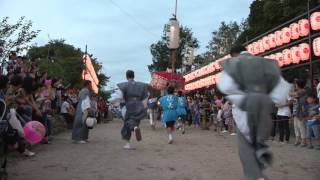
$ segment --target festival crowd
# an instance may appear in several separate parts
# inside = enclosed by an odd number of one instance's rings
[[[39,121],[45,128],[45,136],[41,142],[41,144],[50,144],[52,140],[52,133],[54,122],[59,120],[64,121],[65,127],[68,129],[72,129],[74,120],[75,112],[78,102],[78,96],[80,89],[68,85],[64,85],[63,79],[55,77],[49,76],[47,72],[42,71],[37,64],[37,60],[30,60],[24,57],[18,56],[13,52],[10,56],[8,61],[3,68],[0,77],[0,96],[2,117],[0,126],[1,134],[1,151],[16,150],[26,156],[33,156],[36,154],[28,149],[32,146],[26,141],[23,126],[30,121]],[[107,116],[108,112],[107,102],[96,94],[92,94],[90,97],[91,102],[90,106],[99,123]]]
[[[63,79],[50,76],[39,68],[36,60],[30,60],[12,53],[0,78],[0,93],[1,109],[3,112],[2,120],[8,120],[9,127],[4,132],[0,122],[1,138],[1,143],[5,142],[9,150],[16,150],[26,156],[33,156],[36,154],[28,149],[32,146],[25,140],[23,126],[30,121],[37,121],[43,124],[46,130],[46,134],[41,143],[46,144],[51,143],[52,138],[53,121],[58,120],[57,116],[63,117],[67,129],[73,129],[72,138],[75,143],[83,144],[88,142],[88,135],[89,131],[87,126],[83,125],[83,119],[89,117],[94,117],[100,122],[108,116],[109,106],[116,106],[109,103],[101,97],[91,91],[89,81],[84,81],[84,85],[82,89],[72,87],[63,85]],[[167,91],[164,96],[157,97],[150,95],[147,104],[149,118],[151,128],[155,130],[158,119],[162,121],[167,131],[169,144],[173,143],[173,133],[175,129],[181,130],[183,135],[186,130],[185,126],[192,126],[206,130],[213,129],[216,133],[224,134],[237,135],[233,112],[235,106],[221,94],[214,92],[204,94],[196,93],[192,95],[183,95],[183,92],[175,90],[172,86],[168,86]],[[320,93],[320,84],[318,80],[314,80],[312,88],[306,87],[306,81],[302,79],[293,79],[291,90],[287,97],[287,101],[280,104],[274,104],[274,110],[272,114],[273,127],[270,136],[270,140],[276,142],[277,133],[279,136],[279,143],[284,144],[289,144],[292,131],[294,131],[295,139],[293,144],[298,147],[303,147],[320,150],[320,107],[319,103]],[[128,133],[132,129],[141,137],[139,130],[136,126],[133,128],[128,128]],[[132,79],[128,81],[133,82],[134,74],[135,73],[131,72]],[[88,102],[85,109],[83,107],[83,102]]]
[[[274,142],[278,142],[282,144],[289,144],[291,135],[294,134],[295,138],[293,144],[298,147],[303,147],[320,150],[320,107],[319,103],[320,95],[320,82],[315,78],[312,89],[306,86],[306,81],[301,79],[294,79],[292,83],[292,88],[287,97],[287,101],[282,104],[274,104],[273,111],[271,115],[273,123],[272,127],[272,131],[270,135],[270,141]],[[231,135],[236,135],[236,129],[232,111],[235,106],[222,95],[216,95],[216,93],[212,93],[200,94],[198,91],[197,94],[184,96],[185,102],[181,103],[177,99],[177,105],[176,109],[178,109],[179,104],[186,109],[185,116],[180,117],[178,112],[176,120],[176,129],[181,129],[183,134],[185,130],[182,125],[184,123],[177,120],[182,119],[186,125],[205,130],[209,130],[211,128],[218,133],[228,133]],[[150,96],[148,102],[148,111],[151,128],[155,130],[156,121],[161,119],[161,114],[163,114],[162,107],[157,105],[159,98]],[[181,98],[181,92],[177,91],[174,95]]]

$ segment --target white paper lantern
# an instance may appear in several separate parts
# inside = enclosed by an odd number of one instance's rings
[[[283,43],[282,35],[282,31],[278,30],[280,31],[276,31],[275,33],[276,39],[276,44],[277,46],[281,46]]]
[[[309,44],[305,43],[303,43],[299,45],[300,54],[301,58],[302,61],[306,61],[309,60],[310,56],[310,48]]]
[[[268,35],[269,39],[269,44],[270,48],[275,48],[277,46],[276,43],[276,38],[275,34],[271,33],[273,34],[270,34]]]
[[[283,63],[284,65],[288,65],[291,64],[292,60],[291,55],[291,50],[289,49],[285,49],[285,51],[284,49],[282,53],[283,55]]]
[[[291,39],[293,39],[294,40],[299,38],[300,37],[299,24],[297,23],[293,23],[290,25],[291,35]]]
[[[174,18],[172,18],[171,20],[170,18],[169,25],[169,37],[168,48],[171,49],[177,49],[179,46],[179,39],[180,29],[178,21]]]
[[[300,36],[307,36],[309,33],[309,21],[306,19],[301,19],[299,22],[299,28]]]
[[[320,37],[316,38],[313,40],[313,49],[315,56],[320,56]]]
[[[291,29],[287,27],[286,27],[282,29],[282,37],[283,43],[289,43],[291,39]]]
[[[315,12],[311,14],[310,18],[311,24],[311,28],[314,30],[320,30],[320,12]]]
[[[295,46],[296,47],[293,47],[289,50],[291,50],[291,55],[293,65],[294,64],[298,64],[299,63],[301,59],[299,47]]]

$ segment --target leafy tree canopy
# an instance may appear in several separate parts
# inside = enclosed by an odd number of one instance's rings
[[[85,67],[82,60],[83,52],[78,48],[76,48],[70,44],[66,44],[64,40],[50,40],[46,45],[37,47],[35,46],[31,47],[26,55],[31,59],[37,61],[39,66],[40,70],[44,72],[48,72],[48,75],[54,77],[63,78],[64,82],[69,84],[73,86],[80,87],[82,79],[81,78],[82,71]],[[101,87],[105,86],[110,79],[105,74],[101,73],[102,67],[101,63],[99,63],[97,59],[91,56],[93,66],[97,74],[97,76],[100,82],[99,85]]]
[[[150,72],[159,71],[163,71],[167,69],[169,67],[171,67],[170,56],[170,51],[168,47],[167,46],[167,41],[165,35],[163,35],[160,40],[153,44],[152,44],[150,48],[152,56],[152,64],[148,66]],[[180,43],[179,47],[177,51],[177,55],[176,68],[178,69],[182,67],[183,57],[187,46],[197,49],[199,46],[198,40],[194,37],[193,36],[192,29],[185,27],[181,26],[180,29]]]
[[[248,40],[252,39],[261,34],[268,31],[277,26],[281,24],[306,12],[307,10],[307,4],[308,0],[256,0],[251,3],[250,9],[250,13],[247,19],[248,25],[242,33],[237,41],[239,43],[243,43]],[[320,0],[310,0],[310,9],[320,4]]]
[[[18,53],[29,48],[29,47],[28,43],[37,36],[40,31],[41,30],[32,30],[32,23],[30,20],[26,20],[25,17],[21,17],[18,21],[13,24],[9,23],[9,17],[4,17],[0,22],[0,41],[3,41],[2,55],[3,59],[2,60],[9,56],[10,52],[14,51]]]

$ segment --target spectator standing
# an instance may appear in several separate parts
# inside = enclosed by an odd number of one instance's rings
[[[320,110],[320,106],[317,102],[316,96],[312,95],[308,95],[307,102],[307,103],[305,106],[306,117],[307,127],[307,137],[309,141],[308,149],[309,148],[311,149],[315,147],[316,149],[320,150],[320,116],[319,114]],[[312,136],[314,136],[314,140],[312,142]]]
[[[277,114],[275,122],[278,126],[279,132],[279,139],[280,143],[284,144],[284,139],[287,144],[289,143],[290,133],[289,121],[291,116],[291,111],[290,107],[291,103],[291,99],[288,94],[286,102],[280,103],[279,103],[275,105],[277,108]],[[275,128],[272,130],[275,132]],[[275,133],[273,134],[275,135]]]
[[[151,95],[148,99],[147,108],[148,106],[148,112],[150,125],[153,131],[154,130],[155,130],[156,115],[157,109],[157,98],[156,98]]]
[[[296,146],[300,145],[303,147],[307,146],[306,141],[306,128],[305,123],[303,119],[304,108],[303,107],[306,101],[307,95],[305,88],[305,81],[301,80],[297,80],[295,83],[295,89],[293,93],[290,93],[293,99],[293,112],[294,124],[294,128],[295,132],[296,140],[294,144]]]
[[[65,96],[63,96],[62,99],[62,103],[60,111],[61,115],[63,116],[65,121],[66,121],[67,127],[68,129],[72,129],[73,121],[73,117],[72,112],[74,112],[73,107],[68,101],[68,98]]]

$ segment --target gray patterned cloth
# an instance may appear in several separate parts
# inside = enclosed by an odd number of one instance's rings
[[[90,92],[87,88],[83,88],[79,93],[78,102],[76,110],[75,116],[72,133],[72,140],[79,141],[84,140],[88,140],[89,132],[89,130],[84,123],[84,119],[86,119],[88,112],[86,111],[83,112],[81,107],[82,103],[89,95],[90,98]]]
[[[224,76],[221,77],[217,85],[225,88],[220,88],[237,107],[242,114],[240,120],[235,117],[238,126],[239,152],[240,158],[243,165],[244,173],[247,180],[255,180],[263,177],[262,170],[272,162],[272,155],[265,141],[270,136],[271,124],[272,122],[270,117],[273,100],[271,95],[274,91],[274,90],[282,81],[280,69],[275,61],[259,57],[253,56],[248,53],[243,53],[236,57],[220,62],[223,69]],[[222,82],[231,77],[233,85],[227,85]],[[235,102],[231,97],[239,96],[240,101]],[[246,130],[242,130],[243,126],[238,122],[244,122]],[[282,93],[278,93],[278,96],[282,96]],[[288,91],[284,87],[283,91]],[[284,92],[284,94],[288,94],[288,92]],[[246,131],[247,134],[243,133]],[[229,89],[225,87],[230,87]]]
[[[122,138],[129,141],[131,138],[131,134],[134,129],[134,127],[139,126],[141,120],[145,117],[146,117],[147,113],[146,107],[144,106],[143,102],[148,96],[147,84],[141,82],[137,82],[133,80],[128,80],[130,81],[118,84],[119,89],[121,90],[123,94],[123,98],[125,101],[126,112],[124,118],[124,124],[122,130],[121,129]]]

